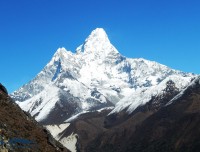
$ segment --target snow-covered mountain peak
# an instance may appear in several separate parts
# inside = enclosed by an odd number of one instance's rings
[[[180,92],[190,81],[194,75],[175,70],[161,64],[143,59],[142,58],[138,59],[127,58],[121,55],[117,50],[110,42],[106,33],[102,28],[98,28],[91,32],[91,33],[82,45],[77,48],[77,53],[74,53],[63,48],[58,49],[51,60],[37,76],[31,81],[12,94],[13,99],[18,102],[21,107],[35,116],[37,120],[42,120],[42,118],[46,118],[50,119],[53,114],[59,115],[60,121],[69,118],[74,115],[89,110],[97,110],[109,106],[115,105],[113,113],[126,109],[130,112],[134,111],[138,106],[143,105],[150,101],[153,97],[158,96],[163,94],[163,90],[166,90],[166,84],[170,78],[178,89]],[[50,112],[43,115],[43,111],[48,111]],[[49,110],[49,105],[51,105],[51,109]]]
[[[65,65],[68,60],[74,58],[74,54],[70,51],[67,51],[63,46],[62,48],[58,48],[54,55],[53,56],[53,57],[49,63],[48,62],[47,66],[53,66],[57,65],[58,62],[61,62],[58,64],[63,64]]]
[[[107,41],[109,41],[108,37],[104,29],[102,28],[96,28],[96,29],[92,31],[88,38],[88,39],[92,40],[90,39],[97,39]]]
[[[96,29],[92,31],[90,35],[86,38],[85,42],[76,49],[77,54],[78,53],[83,52],[84,55],[97,56],[102,59],[103,58],[104,58],[110,54],[118,54],[118,52],[116,48],[111,44],[109,39],[104,29],[102,28],[96,28]]]

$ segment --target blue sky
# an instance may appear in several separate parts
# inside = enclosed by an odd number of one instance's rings
[[[82,44],[91,31],[98,27],[104,28],[114,46],[118,49],[120,53],[127,57],[136,58],[141,57],[147,59],[156,61],[175,69],[181,70],[187,72],[200,73],[200,8],[200,0],[0,0],[0,52],[1,56],[0,63],[1,69],[0,80],[8,89],[10,93],[36,76],[49,61],[58,47],[64,47],[68,50],[74,51],[76,47]]]

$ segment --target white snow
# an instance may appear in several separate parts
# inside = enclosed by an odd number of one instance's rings
[[[54,106],[59,100],[58,94],[60,89],[52,85],[49,86],[46,86],[46,87],[42,92],[37,95],[33,96],[32,98],[27,100],[23,102],[17,102],[21,108],[25,111],[29,112],[33,116],[38,113],[39,113],[36,117],[35,119],[38,121],[40,121],[46,118],[50,112],[54,107]]]
[[[62,132],[66,130],[69,127],[70,123],[63,123],[65,124],[55,125],[49,125],[45,126],[48,131],[49,129],[49,131],[55,139],[61,143],[61,144],[67,148],[72,152],[76,152],[77,151],[76,148],[77,139],[78,135],[73,133],[67,137],[62,137]]]
[[[59,142],[62,144],[64,144],[62,145],[68,148],[66,149],[68,149],[72,152],[76,152],[77,151],[76,146],[78,135],[73,133],[70,135],[70,136],[62,138]]]
[[[69,127],[70,123],[63,123],[65,124],[53,125],[47,125],[45,126],[48,131],[49,129],[49,131],[54,138],[59,141],[60,139],[60,135],[59,134],[61,133]]]
[[[69,123],[70,122],[76,119],[81,115],[90,111],[83,111],[75,115],[64,121],[65,122]]]
[[[102,108],[96,111],[101,112],[104,110],[111,110],[115,107],[111,106],[113,107],[108,107]]]

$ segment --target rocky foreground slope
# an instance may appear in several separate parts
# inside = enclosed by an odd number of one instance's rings
[[[65,152],[69,151],[51,137],[48,131],[41,126],[32,118],[31,118],[29,114],[21,110],[17,104],[13,102],[11,98],[9,97],[5,88],[1,84],[0,87],[0,151],[6,151],[21,152],[25,151],[36,152]]]

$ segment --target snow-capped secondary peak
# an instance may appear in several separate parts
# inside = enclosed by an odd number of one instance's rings
[[[61,62],[62,63],[66,62],[66,60],[69,60],[67,59],[72,58],[73,54],[71,51],[67,51],[63,46],[62,48],[58,48],[54,55],[53,56],[53,57],[47,66],[50,65],[51,65],[51,66],[56,64],[57,66],[57,62]]]
[[[61,55],[65,54],[67,51],[63,46],[62,48],[58,48],[54,55],[54,56]]]
[[[53,54],[53,59],[57,60],[60,59],[64,58],[69,54],[71,54],[71,52],[66,50],[63,46],[62,48],[58,48],[54,55]]]
[[[92,31],[90,35],[86,38],[85,42],[76,49],[77,54],[78,53],[82,52],[87,55],[87,54],[91,54],[96,55],[100,57],[105,57],[111,53],[118,53],[117,49],[111,44],[105,31],[103,28],[96,28],[96,29]]]

